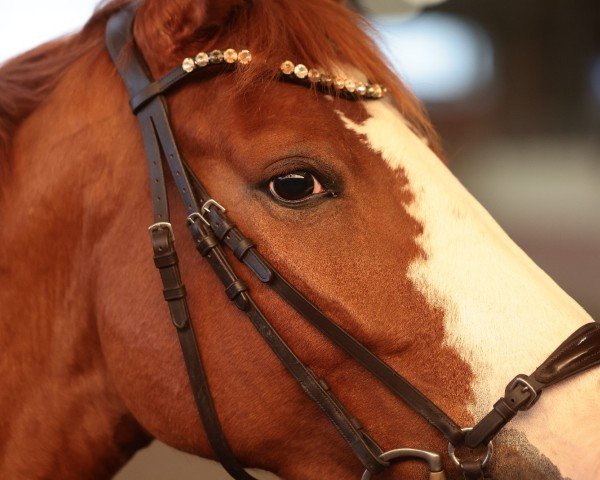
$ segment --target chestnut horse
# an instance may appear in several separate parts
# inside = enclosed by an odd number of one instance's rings
[[[362,18],[334,0],[145,0],[140,4],[134,27],[134,37],[155,78],[199,51],[229,47],[250,49],[255,59],[247,70],[221,75],[177,89],[167,98],[175,135],[184,156],[267,258],[316,305],[411,381],[462,425],[471,425],[487,412],[516,372],[532,372],[563,339],[591,318],[523,253],[455,179],[440,159],[435,134],[416,101],[393,75],[365,33]],[[120,0],[102,6],[79,34],[45,45],[5,64],[0,71],[0,239],[0,352],[0,479],[107,479],[153,437],[181,450],[205,457],[213,456],[196,412],[178,342],[169,318],[146,234],[151,215],[144,151],[136,122],[128,107],[128,96],[104,47],[104,27],[109,16],[128,2]],[[190,306],[217,410],[232,449],[244,465],[266,469],[286,479],[354,479],[363,471],[336,432],[280,364],[244,316],[226,299],[221,287],[186,235],[183,208],[173,208],[173,222]],[[600,479],[599,371],[592,371],[551,388],[530,412],[521,413],[497,438],[492,470],[499,479]],[[267,288],[240,270],[258,303],[290,346],[334,391],[385,448],[412,447],[444,452],[447,446],[437,431],[321,336]],[[282,60],[358,72],[389,87],[387,100],[353,102],[273,80]],[[268,184],[275,177],[300,171],[309,172],[314,182],[304,201],[293,203],[275,197]],[[380,478],[424,478],[423,464],[407,461],[388,469]]]

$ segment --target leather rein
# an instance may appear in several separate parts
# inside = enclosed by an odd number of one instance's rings
[[[326,316],[283,277],[258,251],[255,246],[226,215],[226,210],[211,197],[181,156],[173,135],[163,94],[192,74],[179,66],[155,82],[133,39],[132,29],[135,13],[134,8],[125,8],[110,17],[106,30],[106,47],[132,99],[130,105],[139,122],[148,163],[154,222],[149,228],[155,264],[159,271],[172,322],[176,328],[196,405],[213,451],[229,474],[237,480],[256,480],[237,461],[223,433],[213,401],[187,304],[186,291],[181,279],[169,212],[163,163],[167,165],[186,209],[188,227],[198,252],[206,259],[221,282],[229,299],[246,315],[271,349],[309,397],[320,407],[366,469],[361,480],[367,480],[387,467],[394,461],[406,458],[421,460],[427,463],[432,480],[445,478],[441,456],[435,452],[404,448],[384,452],[359,421],[346,410],[326,382],[301,361],[280,336],[252,299],[248,287],[237,275],[224,253],[225,247],[259,279],[311,324],[374,376],[392,392],[442,433],[449,443],[450,458],[461,468],[466,479],[489,478],[486,467],[492,454],[492,439],[519,411],[528,409],[536,402],[544,389],[600,363],[600,323],[589,323],[578,329],[531,375],[517,375],[507,386],[504,394],[483,419],[472,428],[462,428],[409,382],[349,333]],[[461,445],[473,449],[487,447],[485,457],[461,461],[453,450]]]

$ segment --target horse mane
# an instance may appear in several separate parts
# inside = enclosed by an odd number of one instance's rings
[[[229,39],[235,38],[239,48],[248,48],[259,61],[254,61],[241,77],[240,90],[261,79],[273,79],[278,73],[279,64],[286,59],[312,67],[319,67],[332,70],[348,65],[361,72],[369,79],[386,86],[393,100],[417,134],[428,140],[434,150],[439,151],[438,139],[426,114],[419,103],[390,68],[369,34],[373,30],[365,17],[349,10],[341,2],[328,0],[305,0],[301,2],[284,0],[255,0],[241,2],[220,25],[204,27],[198,31],[198,41],[187,45],[189,55],[193,55],[192,47],[207,51],[211,48],[223,47]],[[11,137],[18,126],[53,90],[69,66],[84,55],[104,47],[104,25],[114,12],[129,4],[134,0],[104,0],[80,32],[47,43],[14,58],[0,67],[0,160],[8,155]],[[146,25],[144,30],[153,29],[152,25]]]
[[[12,135],[19,124],[41,104],[53,90],[68,67],[78,59],[103,45],[104,39],[104,27],[109,17],[129,1],[117,0],[101,4],[80,32],[50,41],[7,61],[0,68],[0,166],[8,155]]]

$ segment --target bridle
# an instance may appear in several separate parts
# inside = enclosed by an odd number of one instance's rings
[[[589,323],[578,329],[531,375],[517,375],[507,386],[504,394],[485,417],[472,428],[462,429],[445,413],[405,379],[359,341],[328,318],[263,258],[254,245],[227,216],[224,208],[212,198],[180,155],[170,125],[164,93],[195,73],[179,66],[157,81],[152,81],[149,71],[133,40],[132,29],[135,12],[134,8],[125,8],[111,17],[106,28],[106,46],[132,98],[131,107],[140,124],[149,169],[154,221],[149,228],[156,266],[159,270],[172,321],[176,328],[195,401],[211,446],[226,470],[237,480],[254,480],[237,461],[223,433],[212,399],[206,374],[187,306],[186,291],[180,276],[172,226],[170,222],[163,162],[167,164],[186,209],[188,227],[198,251],[208,262],[225,288],[226,295],[250,320],[268,345],[310,398],[321,408],[364,466],[363,480],[385,469],[392,461],[403,458],[421,459],[428,464],[431,480],[445,478],[440,455],[426,450],[400,449],[384,452],[356,418],[352,417],[336,397],[327,383],[302,362],[279,335],[252,299],[247,286],[237,275],[225,256],[223,248],[229,248],[240,262],[303,317],[442,433],[448,441],[450,457],[468,479],[489,478],[486,467],[492,455],[492,440],[502,427],[520,411],[531,408],[545,388],[600,363],[600,323]],[[474,449],[486,445],[486,455],[472,460],[460,460],[454,452],[459,445]]]
[[[206,259],[221,282],[229,299],[246,315],[271,349],[310,398],[319,406],[353,451],[366,469],[361,480],[367,480],[389,466],[391,462],[405,458],[419,459],[427,463],[432,480],[446,478],[439,453],[406,448],[384,452],[369,435],[361,423],[346,410],[324,379],[320,378],[295,355],[254,302],[246,285],[237,275],[224,254],[225,247],[259,279],[310,323],[442,433],[449,443],[450,458],[461,468],[466,479],[490,478],[487,469],[493,450],[492,439],[519,411],[529,409],[538,399],[544,389],[600,363],[600,323],[589,323],[578,329],[530,375],[517,375],[507,386],[504,394],[485,417],[472,428],[462,428],[418,390],[358,340],[328,318],[283,277],[258,251],[255,246],[226,215],[226,210],[212,198],[180,155],[170,125],[164,93],[194,74],[179,66],[157,81],[152,80],[147,67],[133,40],[132,29],[136,9],[129,7],[114,14],[107,23],[106,44],[111,57],[125,84],[132,99],[131,105],[140,125],[149,168],[154,222],[149,228],[155,262],[163,284],[163,293],[178,335],[192,390],[199,414],[215,455],[234,479],[255,480],[237,461],[224,435],[216,412],[187,305],[185,285],[181,281],[169,212],[163,163],[167,165],[185,206],[188,226],[197,250]],[[462,461],[454,452],[459,445],[473,449],[487,447],[485,456]]]

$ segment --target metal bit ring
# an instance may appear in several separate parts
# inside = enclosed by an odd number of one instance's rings
[[[493,456],[493,452],[494,450],[492,441],[490,441],[487,446],[487,450],[486,453],[481,461],[481,466],[485,467]],[[455,451],[455,447],[452,443],[448,443],[448,452],[451,459],[456,466],[460,466],[462,462],[456,455]],[[464,433],[473,430],[473,427],[466,427],[461,429]]]
[[[445,476],[440,455],[434,452],[409,448],[402,448],[385,452],[379,457],[385,461],[392,461],[402,459],[416,458],[427,462],[430,472],[429,480],[445,480]],[[365,470],[360,480],[371,480],[373,474],[369,470]]]

